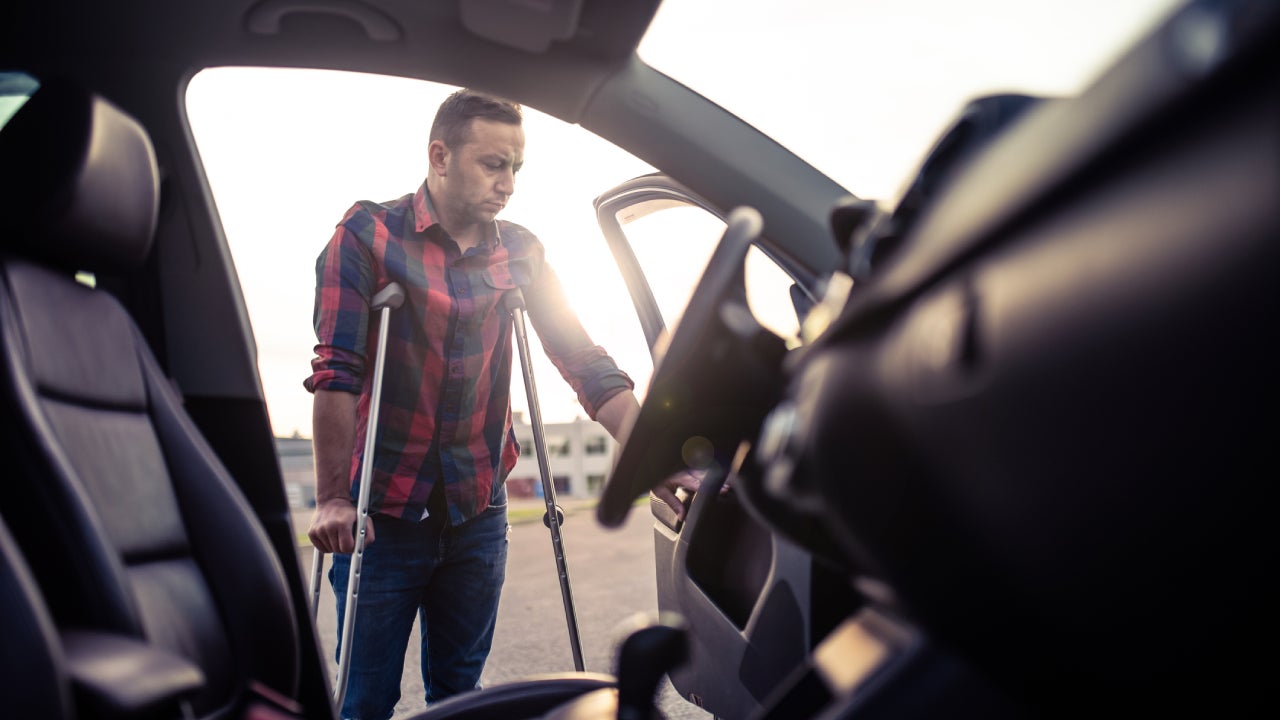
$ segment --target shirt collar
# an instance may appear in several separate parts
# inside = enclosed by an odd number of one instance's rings
[[[415,228],[418,233],[423,233],[430,227],[438,223],[435,217],[434,208],[427,190],[427,186],[425,180],[415,193],[413,201],[413,208],[415,216]],[[501,243],[501,239],[498,222],[496,219],[492,225],[492,231],[487,244],[479,248],[486,252],[490,252],[498,247]]]
[[[427,189],[425,180],[417,190],[413,199],[413,208],[416,221],[415,230],[419,233],[425,232],[427,228],[436,223],[434,216],[433,209]]]

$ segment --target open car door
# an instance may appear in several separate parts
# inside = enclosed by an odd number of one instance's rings
[[[684,456],[690,469],[707,472],[697,496],[679,491],[686,510],[684,519],[653,494],[649,506],[653,517],[659,611],[677,613],[693,628],[689,660],[670,673],[673,685],[684,697],[719,717],[749,717],[790,672],[803,663],[812,647],[850,610],[854,598],[843,581],[825,571],[804,549],[769,531],[731,491],[718,492],[732,473],[729,458],[717,457],[705,438],[690,437]],[[638,176],[596,198],[597,218],[627,285],[656,365],[726,227],[723,213],[665,175]],[[752,244],[741,262],[747,304],[756,320],[776,336],[770,342],[781,354],[798,343],[799,314],[809,305],[811,279],[799,278],[775,261],[762,246]]]

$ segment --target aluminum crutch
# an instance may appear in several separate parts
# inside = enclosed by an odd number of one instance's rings
[[[560,531],[563,516],[556,502],[554,485],[550,474],[539,404],[533,373],[525,324],[525,305],[522,291],[518,288],[505,292],[502,301],[504,306],[512,315],[520,358],[534,438],[536,454],[541,474],[541,480],[546,508],[544,522],[550,530],[553,550],[557,567],[574,663],[576,671],[584,671],[584,665],[575,609]]]
[[[340,711],[345,699],[350,667],[350,653],[357,609],[361,568],[367,532],[366,528],[376,437],[385,362],[385,353],[390,312],[401,306],[405,298],[403,288],[393,281],[376,294],[370,302],[370,310],[381,312],[374,366],[371,395],[360,481],[355,532],[355,547],[351,557],[345,602],[344,623],[338,658],[339,664],[337,684],[334,691],[335,707]],[[317,614],[324,555],[318,548],[313,550],[311,585],[313,623]]]

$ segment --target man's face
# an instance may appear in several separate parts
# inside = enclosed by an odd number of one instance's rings
[[[460,147],[450,149],[447,164],[447,174],[442,185],[443,197],[434,199],[439,203],[448,206],[451,215],[465,225],[491,223],[503,208],[514,191],[515,175],[523,164],[524,134],[521,126],[480,118],[471,119],[467,141]]]

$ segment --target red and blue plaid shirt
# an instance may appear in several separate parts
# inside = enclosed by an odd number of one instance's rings
[[[389,314],[384,375],[369,510],[413,520],[421,519],[434,486],[442,482],[452,524],[461,523],[485,510],[517,460],[520,450],[511,426],[510,390],[513,356],[512,319],[499,305],[502,294],[515,286],[523,289],[529,318],[550,358],[577,394],[584,409],[594,419],[598,408],[609,398],[634,384],[601,347],[594,345],[569,307],[539,239],[522,227],[505,221],[495,221],[495,236],[464,254],[434,218],[425,184],[416,192],[385,204],[360,201],[348,211],[318,259],[314,323],[318,341],[306,389],[360,393],[351,468],[353,499],[358,492],[371,389],[365,382],[366,364],[371,374],[379,323],[367,306],[371,297],[393,280],[406,289],[406,303]]]

